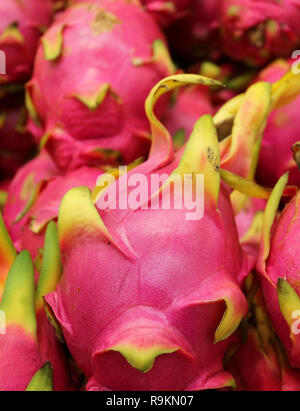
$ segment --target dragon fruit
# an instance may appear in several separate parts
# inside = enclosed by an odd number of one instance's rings
[[[82,167],[65,175],[61,175],[52,160],[46,152],[42,151],[40,155],[20,169],[16,176],[11,183],[3,213],[3,218],[17,248],[21,249],[25,248],[29,250],[33,259],[37,257],[43,245],[46,225],[52,220],[56,221],[57,219],[60,202],[67,191],[76,186],[85,185],[92,189],[95,186],[98,176],[103,173],[102,169],[87,167]]]
[[[31,152],[34,147],[32,136],[25,130],[26,118],[26,113],[24,105],[24,96],[22,92],[21,94],[12,94],[5,98],[0,100],[0,175],[7,177],[12,177],[24,162],[29,159]]]
[[[170,1],[166,0],[141,0],[141,2],[147,12],[157,21],[160,26],[165,27],[169,25],[173,22],[187,15],[191,11],[189,10],[192,0],[174,0]]]
[[[172,103],[164,119],[164,122],[166,126],[173,138],[175,148],[179,148],[185,142],[192,132],[195,123],[203,114],[213,114],[213,108],[210,100],[210,96],[207,89],[203,87],[195,87],[197,86],[185,89],[181,89]]]
[[[299,140],[299,134],[298,125],[300,94],[294,101],[287,105],[274,110],[271,114],[263,137],[258,166],[257,175],[257,180],[262,184],[269,186],[274,186],[279,177],[287,171],[289,171],[289,182],[292,184],[300,185],[300,174],[296,163],[293,159],[293,154],[291,150],[293,144]],[[278,60],[273,63],[263,71],[258,77],[258,81],[265,81],[274,82],[290,70],[290,62],[282,60]],[[299,76],[295,76],[298,80],[300,85]]]
[[[22,0],[18,1],[6,0],[1,0],[0,11],[0,49],[2,52],[1,56],[4,69],[0,76],[0,84],[5,84],[28,79],[31,75],[33,62],[39,39],[43,31],[51,24],[53,11],[53,5],[51,0]]]
[[[0,358],[0,387],[1,391],[23,391],[30,382],[32,378],[42,365],[37,341],[36,330],[36,321],[34,305],[34,268],[28,251],[23,251],[16,259],[8,275],[2,299],[0,305],[1,318],[4,332],[0,333],[0,341],[1,345]]]
[[[20,241],[23,224],[21,220],[25,212],[31,207],[45,183],[50,179],[59,174],[59,171],[47,152],[43,151],[38,156],[29,162],[20,169],[9,186],[7,198],[3,212],[3,217],[8,228],[11,237],[17,249],[20,250]]]
[[[220,29],[222,40],[222,45],[225,53],[238,61],[242,61],[252,66],[258,66],[263,65],[273,58],[280,57],[289,57],[300,43],[300,31],[299,27],[300,9],[300,0],[294,0],[222,0],[220,7],[221,11],[220,24]]]
[[[246,292],[250,309],[248,315],[244,320],[239,330],[239,334],[236,348],[232,348],[226,360],[227,368],[234,376],[237,383],[237,389],[241,391],[299,391],[300,387],[300,371],[291,368],[286,359],[284,350],[275,333],[266,312],[260,289],[259,290],[256,278],[252,275],[247,279],[246,286]]]
[[[220,41],[219,30],[219,15],[220,13],[219,0],[192,0],[187,15],[179,19],[167,28],[166,33],[171,49],[177,57],[183,61],[183,64],[192,63],[199,60],[208,59],[216,60],[220,57],[219,45]]]
[[[292,365],[300,368],[300,348],[299,331],[297,327],[299,322],[298,317],[300,308],[299,269],[300,265],[298,249],[299,239],[299,218],[298,214],[300,198],[299,191],[281,213],[280,217],[276,218],[276,214],[283,190],[289,177],[286,173],[279,181],[275,187],[266,209],[265,213],[261,245],[257,268],[260,276],[264,299],[266,303],[267,310],[277,333],[285,347]]]
[[[43,296],[54,290],[61,276],[61,264],[55,223],[49,224],[46,232],[41,272],[35,293],[34,269],[30,255],[27,250],[17,255],[0,214],[0,243],[1,247],[0,298],[0,337],[2,349],[1,354],[0,381],[0,389],[24,390],[34,373],[44,363],[50,360],[52,369],[54,389],[59,390],[68,390],[73,389],[70,373],[63,346],[57,339],[54,329],[48,321],[44,308]],[[13,350],[17,355],[12,360]],[[25,386],[25,379],[29,380]]]
[[[57,16],[56,21],[42,38],[42,43],[37,52],[33,78],[27,85],[27,104],[31,118],[28,127],[36,138],[48,151],[61,169],[69,171],[82,165],[98,165],[100,161],[113,164],[120,160],[128,163],[141,156],[147,156],[150,144],[149,126],[143,110],[145,98],[154,84],[174,69],[162,33],[151,17],[136,5],[121,1],[94,0],[76,4]],[[158,113],[163,113],[166,106],[166,101],[158,109]]]
[[[29,250],[34,259],[38,254],[38,251],[42,246],[45,233],[45,228],[50,221],[57,221],[59,206],[63,197],[71,188],[84,185],[92,189],[95,185],[99,175],[103,174],[103,170],[90,167],[80,167],[80,168],[63,176],[57,176],[45,183],[36,200],[22,221],[22,232],[20,238],[21,247]]]
[[[151,125],[153,143],[148,161],[129,172],[95,197],[86,187],[74,188],[68,192],[61,203],[58,221],[59,240],[64,268],[63,277],[56,290],[45,298],[61,327],[68,347],[87,379],[86,390],[193,390],[225,387],[234,385],[231,375],[223,370],[222,362],[223,356],[231,341],[229,337],[247,311],[247,304],[240,286],[248,271],[248,264],[239,245],[228,189],[220,180],[220,162],[217,137],[211,116],[207,115],[198,120],[185,148],[173,154],[170,135],[154,115],[153,106],[160,96],[170,90],[188,84],[219,84],[214,81],[191,75],[178,75],[163,80],[151,91],[146,103],[146,109]],[[127,201],[134,193],[131,187],[126,195],[122,189],[126,178],[142,175],[149,183],[151,174],[164,174],[164,188],[171,176],[193,175],[195,179],[198,173],[205,175],[205,212],[202,219],[189,221],[184,218],[188,208],[153,209],[146,207],[154,198],[161,206],[161,200],[157,193],[147,190],[142,193],[142,204],[134,210],[125,207],[114,209],[108,205],[106,210],[99,205],[106,197],[112,200],[111,193],[117,193],[117,201]]]

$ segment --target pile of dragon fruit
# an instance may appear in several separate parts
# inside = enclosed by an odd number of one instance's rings
[[[300,0],[0,0],[0,391],[300,391]],[[188,192],[197,213],[182,199]]]

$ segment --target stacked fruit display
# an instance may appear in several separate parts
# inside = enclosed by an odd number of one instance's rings
[[[300,191],[300,121],[298,110],[300,95],[300,29],[300,0],[155,0],[1,0],[0,14],[0,391],[196,391],[200,390],[279,391],[300,391]]]

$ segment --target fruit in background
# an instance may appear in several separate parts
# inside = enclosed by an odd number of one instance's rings
[[[189,12],[186,17],[181,18],[173,24],[167,28],[166,33],[172,54],[181,61],[184,66],[188,64],[196,62],[200,60],[207,59],[215,61],[220,57],[219,20],[220,9],[219,4],[219,0],[193,0],[189,8]]]
[[[232,373],[237,384],[237,390],[242,391],[299,391],[300,387],[300,371],[292,368],[288,363],[284,350],[277,336],[267,315],[261,292],[258,286],[256,276],[250,275],[247,279],[245,288],[249,306],[249,312],[247,316],[243,321],[236,335],[238,339],[236,347],[231,349],[225,361],[227,370]]]
[[[61,264],[55,224],[50,224],[46,232],[41,271],[36,292],[35,288],[34,269],[30,255],[26,249],[17,256],[0,215],[1,268],[0,297],[0,339],[1,343],[0,390],[24,390],[37,370],[46,361],[50,361],[53,369],[53,381],[55,390],[69,390],[73,388],[67,361],[62,344],[57,340],[54,329],[48,320],[45,312],[43,299],[44,295],[54,290],[61,275]]]
[[[53,15],[53,4],[51,0],[1,0],[0,9],[0,50],[5,54],[1,54],[1,58],[5,59],[4,64],[6,74],[0,73],[0,84],[5,84],[14,82],[25,81],[31,76],[33,62],[40,36],[51,23]]]
[[[283,57],[290,57],[292,53],[300,43],[300,31],[299,27],[300,9],[300,0],[221,0],[219,7],[221,11],[220,24],[220,30],[224,52],[229,56],[252,66],[259,66],[263,65],[274,58]]]
[[[0,100],[0,175],[7,177],[13,177],[16,172],[30,157],[34,151],[34,142],[32,136],[25,130],[26,120],[26,112],[24,104],[24,93],[17,94],[11,94]]]
[[[42,151],[40,155],[20,169],[10,186],[7,199],[3,213],[3,218],[17,248],[20,249],[26,248],[30,251],[32,258],[36,258],[40,249],[43,247],[45,229],[48,223],[53,220],[57,220],[59,206],[62,199],[66,192],[74,187],[84,185],[92,189],[95,185],[98,177],[104,170],[90,167],[82,167],[65,175],[60,175],[59,171],[52,160],[46,152]]]
[[[173,138],[174,148],[177,149],[181,147],[187,140],[190,135],[197,120],[204,114],[214,114],[209,92],[206,87],[196,86],[191,86],[191,87],[179,90],[179,92],[175,94],[170,107],[164,118],[164,124],[169,131]]]
[[[173,22],[181,18],[190,13],[190,7],[193,0],[170,0],[172,1],[164,0],[141,0],[141,2],[147,12],[157,21],[160,26],[165,27],[169,25]]]
[[[155,83],[173,71],[173,67],[163,35],[159,28],[149,15],[136,5],[120,1],[95,0],[77,4],[58,15],[54,23],[43,37],[36,58],[33,78],[27,85],[27,104],[30,115],[29,129],[39,142],[42,138],[42,143],[62,170],[70,170],[86,164],[113,163],[121,161],[127,164],[141,156],[147,156],[150,144],[149,126],[144,111],[144,100]],[[162,114],[167,107],[166,101],[158,107],[158,113]]]
[[[49,180],[59,174],[59,171],[49,155],[44,150],[38,156],[26,164],[19,170],[9,186],[7,200],[3,212],[3,216],[10,235],[17,249],[21,249],[20,239],[23,228],[23,221],[21,221],[23,214],[32,206],[44,184]]]
[[[274,186],[279,177],[287,171],[289,171],[289,183],[300,186],[300,173],[298,169],[297,164],[293,159],[292,147],[300,138],[298,123],[299,123],[299,113],[300,95],[294,101],[283,107],[278,108],[271,113],[264,133],[260,153],[257,174],[257,179],[261,184],[269,186]],[[261,72],[257,79],[259,81],[268,81],[273,83],[290,70],[291,66],[291,61],[277,60]],[[298,80],[300,85],[300,76],[294,76]]]
[[[257,265],[257,269],[260,275],[262,290],[268,313],[276,331],[287,352],[291,365],[300,367],[300,343],[298,325],[299,321],[298,319],[300,307],[299,272],[300,267],[299,252],[299,220],[300,191],[285,207],[278,218],[276,218],[277,211],[283,191],[288,179],[288,175],[286,173],[278,182],[275,187],[266,208],[263,226],[262,238],[259,257]]]

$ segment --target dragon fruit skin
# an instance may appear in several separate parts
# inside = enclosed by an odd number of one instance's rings
[[[44,136],[43,143],[61,169],[71,170],[87,163],[92,166],[101,162],[114,163],[121,157],[123,162],[128,163],[141,156],[147,156],[150,144],[149,127],[143,110],[145,98],[154,84],[174,69],[166,47],[164,38],[160,30],[151,17],[136,5],[120,1],[95,0],[77,4],[61,13],[43,38],[37,53],[33,78],[27,85],[27,103],[31,117],[29,128],[38,141]],[[166,101],[157,111],[162,113],[166,106]]]
[[[193,63],[197,61],[205,59],[214,60],[218,59],[220,54],[219,49],[220,38],[218,30],[219,26],[219,15],[220,13],[219,0],[192,0],[186,16],[184,16],[176,21],[167,28],[166,33],[170,47],[176,54],[180,58],[185,62]]]
[[[6,59],[5,65],[6,67],[6,75],[0,75],[0,84],[3,84],[26,80],[30,77],[35,54],[42,31],[51,24],[53,11],[53,5],[51,0],[24,0],[18,1],[2,0],[0,7],[0,49],[5,53]]]
[[[291,148],[299,139],[299,131],[297,126],[298,120],[298,106],[300,102],[300,95],[294,101],[287,105],[279,108],[273,111],[270,116],[263,137],[258,166],[257,175],[257,179],[261,184],[269,186],[274,186],[276,182],[283,173],[289,171],[289,183],[294,184],[299,186],[300,182],[300,174],[296,163],[293,159]],[[290,61],[278,60],[273,63],[260,73],[257,81],[267,81],[274,82],[290,70]]]
[[[176,135],[182,134],[182,143],[185,142],[192,132],[195,122],[204,114],[213,114],[213,109],[209,94],[206,88],[202,87],[192,87],[180,90],[175,101],[169,109],[164,119],[164,123],[174,139],[176,139]]]
[[[237,390],[242,391],[299,391],[300,385],[300,371],[292,368],[287,362],[284,351],[274,331],[271,323],[266,313],[265,305],[262,296],[261,291],[258,286],[256,276],[251,275],[247,278],[246,285],[246,293],[249,304],[249,313],[239,330],[238,343],[233,353],[227,357],[227,368],[233,375],[237,384]]]
[[[28,384],[35,371],[31,371],[50,360],[53,377],[53,385],[56,390],[70,390],[74,389],[71,379],[69,369],[62,344],[57,339],[54,329],[47,318],[44,307],[43,296],[54,290],[61,275],[61,263],[55,224],[51,222],[47,228],[43,253],[42,266],[36,290],[35,289],[33,264],[28,251],[22,251],[18,256],[5,227],[0,215],[0,243],[1,247],[0,258],[1,263],[0,280],[0,308],[5,315],[6,333],[1,341],[4,349],[3,355],[9,357],[1,360],[4,365],[0,372],[0,390],[4,390],[3,384],[22,383],[24,374]],[[11,374],[16,376],[4,382],[5,376]],[[17,355],[13,360],[10,350],[15,350]],[[26,356],[26,362],[23,358],[18,365],[19,357]],[[17,386],[13,389],[25,389]],[[6,365],[9,360],[9,366]]]
[[[239,61],[242,61],[250,65],[258,66],[263,65],[271,59],[278,57],[289,57],[299,44],[300,40],[299,20],[300,12],[300,4],[299,0],[284,0],[280,1],[274,0],[222,0],[221,5],[222,14],[220,20],[220,26],[223,48],[227,55]]]
[[[45,234],[43,248],[43,256],[39,278],[35,295],[35,304],[37,327],[37,336],[42,362],[50,362],[53,370],[53,388],[57,391],[67,391],[74,390],[74,385],[71,377],[71,373],[62,342],[59,340],[55,329],[48,319],[43,298],[45,295],[54,290],[62,275],[62,266],[55,223],[52,220],[48,225]]]
[[[82,167],[63,176],[57,176],[47,182],[37,198],[36,201],[22,222],[23,226],[20,241],[22,248],[25,248],[29,250],[34,259],[37,255],[39,250],[42,246],[45,233],[45,228],[50,221],[57,221],[60,203],[65,194],[73,187],[84,185],[92,189],[95,185],[98,178],[104,171],[96,168],[88,167]]]
[[[224,371],[222,365],[223,356],[230,343],[229,335],[235,330],[247,309],[247,303],[239,287],[247,272],[247,265],[240,247],[227,187],[221,183],[218,168],[218,143],[211,116],[204,116],[197,123],[183,154],[181,149],[174,158],[170,145],[170,137],[149,108],[158,96],[172,89],[186,84],[186,76],[175,76],[161,82],[155,87],[146,104],[152,127],[153,144],[148,161],[127,174],[143,174],[149,181],[151,173],[193,172],[204,173],[209,184],[205,186],[205,212],[203,218],[197,221],[185,221],[186,209],[154,210],[150,209],[126,210],[101,210],[91,202],[90,191],[84,187],[75,188],[68,192],[61,204],[58,222],[59,239],[64,269],[63,277],[55,292],[45,297],[61,327],[67,344],[76,361],[88,379],[87,390],[187,390],[216,388],[233,385],[232,376]],[[113,191],[116,185],[121,185],[125,175],[108,189]],[[215,159],[211,163],[211,151]],[[210,84],[218,83],[211,80]]]
[[[284,186],[287,182],[288,176],[286,173],[278,182],[268,203],[265,213],[261,246],[257,267],[260,277],[264,298],[268,313],[279,337],[285,347],[291,363],[294,366],[300,367],[300,341],[297,333],[292,329],[297,319],[293,317],[293,313],[300,309],[299,268],[300,263],[298,250],[299,236],[299,220],[298,215],[300,196],[299,192],[282,211],[279,218],[275,219],[277,210]]]
[[[190,12],[189,8],[193,0],[174,0],[170,1],[164,0],[140,0],[145,9],[157,22],[161,27],[166,27],[178,19],[183,17]]]
[[[32,262],[28,251],[23,251],[16,259],[8,275],[4,291],[3,297],[0,304],[0,309],[5,315],[5,334],[0,334],[1,351],[0,354],[1,361],[0,370],[0,387],[1,391],[23,391],[27,386],[34,375],[42,365],[40,355],[36,334],[36,322],[34,306],[34,271]]]
[[[25,248],[29,250],[33,259],[37,257],[39,249],[43,248],[45,229],[49,222],[57,219],[60,202],[67,191],[74,187],[82,185],[92,188],[95,186],[97,179],[103,172],[101,169],[89,167],[82,167],[65,175],[60,175],[59,171],[52,160],[46,152],[42,151],[40,155],[20,169],[10,186],[8,193],[8,197],[3,212],[3,218],[17,248],[21,250]],[[21,220],[17,217],[21,215]],[[31,207],[27,207],[29,203]],[[25,215],[24,210],[27,211]]]
[[[20,249],[20,241],[23,225],[23,221],[16,221],[29,204],[36,198],[45,181],[59,174],[59,171],[47,152],[42,151],[39,156],[30,161],[19,170],[11,183],[8,191],[8,195],[3,212],[3,218],[14,243],[17,249]]]
[[[13,94],[5,98],[0,100],[0,175],[7,177],[12,177],[24,162],[29,159],[32,150],[34,146],[32,137],[29,133],[25,131],[26,115],[24,104],[24,97],[23,92],[19,94]]]

